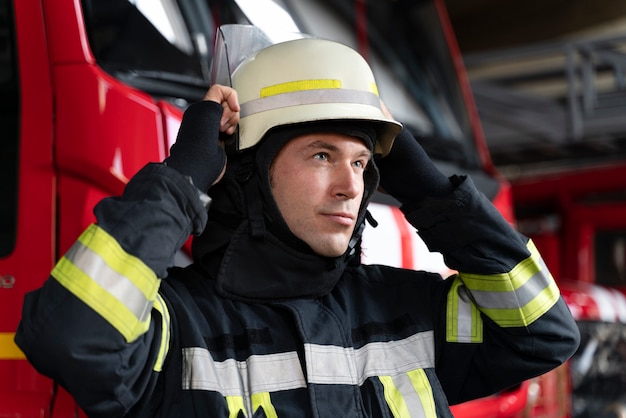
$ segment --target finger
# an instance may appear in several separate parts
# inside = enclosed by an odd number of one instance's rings
[[[237,91],[231,88],[225,88],[227,89],[223,91],[224,95],[224,100],[230,110],[234,112],[240,112],[240,108]]]
[[[235,133],[237,126],[235,125],[231,125],[233,126],[229,126],[224,132],[225,133],[228,135],[231,135]]]
[[[225,86],[218,84],[213,84],[208,90],[205,94],[204,100],[210,100],[221,104],[227,100],[227,97],[231,95],[235,91],[232,87]],[[236,100],[236,94],[235,97]]]
[[[229,123],[231,125],[236,125],[239,123],[240,117],[240,112],[234,112],[230,110],[226,110],[223,116],[223,119]]]
[[[239,121],[239,112],[231,112],[230,110],[226,109],[220,121],[220,131],[222,132],[233,133]]]
[[[209,88],[205,94],[203,99],[220,103],[222,102],[223,95],[221,91],[221,85],[215,84]]]

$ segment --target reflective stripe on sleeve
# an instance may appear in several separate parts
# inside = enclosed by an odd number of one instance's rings
[[[170,338],[170,318],[169,311],[166,304],[161,295],[157,294],[154,304],[154,308],[160,312],[162,320],[161,329],[162,327],[161,342],[158,355],[153,369],[157,372],[162,372],[162,366],[169,350]]]
[[[557,301],[559,297],[559,289],[533,243],[529,240],[527,247],[531,255],[517,265],[508,273],[489,275],[480,275],[461,273],[459,275],[479,309],[502,327],[522,327],[530,325],[548,311]]]
[[[131,342],[147,331],[150,323],[150,314],[160,283],[154,272],[139,259],[125,252],[113,237],[96,225],[90,225],[77,241],[57,264],[51,274],[58,282],[100,315],[124,336],[127,342]]]
[[[383,386],[385,399],[394,417],[399,418],[409,417],[416,418],[436,418],[436,409],[433,396],[432,389],[424,370],[414,370],[405,374],[394,376],[382,376],[379,378]]]
[[[471,300],[463,283],[457,276],[455,278],[447,297],[446,328],[446,339],[448,342],[471,343],[479,343],[483,341],[483,324],[480,312]]]

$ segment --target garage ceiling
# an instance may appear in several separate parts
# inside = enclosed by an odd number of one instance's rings
[[[534,0],[525,2],[509,0],[445,0],[469,75],[486,138],[495,164],[509,178],[518,178],[541,172],[626,161],[626,0]]]
[[[452,23],[456,33],[461,50],[466,53],[504,48],[508,48],[541,42],[552,41],[578,32],[599,30],[605,25],[609,25],[617,19],[626,16],[626,0],[529,0],[525,1],[515,0],[445,0]]]

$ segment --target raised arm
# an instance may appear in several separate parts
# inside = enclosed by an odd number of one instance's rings
[[[378,160],[382,188],[400,201],[407,220],[415,227],[431,251],[441,252],[447,265],[459,273],[444,282],[446,293],[440,296],[435,315],[440,320],[437,353],[437,371],[450,402],[455,403],[485,395],[545,372],[567,360],[576,350],[579,340],[578,329],[559,292],[557,285],[531,241],[517,232],[500,214],[487,198],[475,188],[471,179],[455,176],[448,178],[439,171],[409,132],[403,131],[397,138],[389,155]]]
[[[141,402],[154,388],[169,347],[170,327],[167,303],[158,293],[161,280],[173,264],[174,255],[190,235],[202,232],[207,218],[206,205],[209,201],[206,193],[211,185],[218,180],[225,165],[225,154],[218,142],[219,132],[232,133],[237,123],[239,109],[235,90],[221,86],[213,86],[207,93],[205,100],[191,105],[185,112],[177,140],[164,164],[150,163],[131,179],[121,196],[103,199],[95,208],[97,223],[89,226],[65,255],[57,263],[43,287],[27,295],[24,302],[23,315],[16,336],[16,342],[36,369],[57,381],[69,391],[89,416],[100,417],[122,416],[134,409],[149,407]]]

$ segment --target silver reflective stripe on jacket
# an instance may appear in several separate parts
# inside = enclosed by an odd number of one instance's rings
[[[90,225],[65,255],[58,262],[51,274],[58,282],[99,314],[121,333],[129,343],[147,331],[150,321],[150,313],[154,303],[160,283],[154,272],[139,259],[125,252],[113,237],[96,225]]]
[[[271,406],[270,393],[301,388],[306,388],[308,384],[333,384],[362,385],[367,378],[383,376],[401,379],[405,377],[420,382],[412,377],[416,373],[423,373],[423,368],[434,368],[434,343],[432,331],[427,331],[396,341],[370,343],[358,349],[329,345],[305,344],[306,380],[297,352],[292,352],[264,355],[252,355],[242,362],[231,359],[219,362],[213,360],[207,349],[198,347],[183,349],[183,370],[182,387],[186,390],[204,390],[220,392],[226,399],[230,408],[245,408],[249,417],[258,406],[259,402],[254,400],[261,398],[265,404],[263,408],[266,412]],[[421,381],[419,390],[403,391],[403,399],[410,405],[431,405],[434,409],[434,402],[428,379],[424,376],[425,382]],[[231,416],[237,415],[231,409]]]

